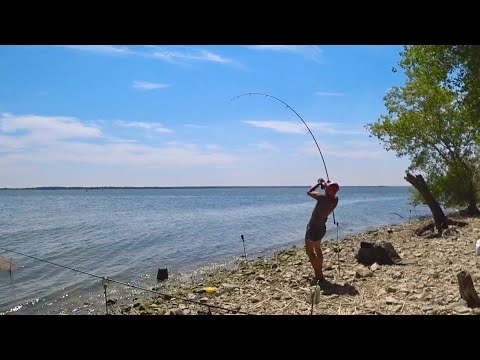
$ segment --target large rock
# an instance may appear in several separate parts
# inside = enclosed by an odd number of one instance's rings
[[[392,265],[393,263],[385,249],[380,246],[370,243],[361,241],[359,245],[355,257],[359,263],[364,264],[362,265],[370,266],[376,263],[383,265]]]
[[[401,259],[391,243],[387,242],[382,242],[378,245],[363,241],[361,241],[355,255],[355,257],[359,263],[364,264],[362,265],[370,266],[375,263],[382,265],[392,265],[394,264],[403,265],[416,263],[414,261],[406,260]]]

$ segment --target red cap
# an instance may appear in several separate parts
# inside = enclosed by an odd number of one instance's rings
[[[327,184],[327,189],[335,195],[336,193],[340,188],[338,184],[339,183],[333,182]]]

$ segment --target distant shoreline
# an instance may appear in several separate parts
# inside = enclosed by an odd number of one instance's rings
[[[17,188],[0,188],[0,190],[100,190],[109,189],[107,190],[116,189],[219,189],[242,188],[303,188],[312,186],[310,185],[294,185],[290,186],[286,185],[284,186],[170,186],[162,187],[158,186],[146,187],[115,186],[107,186],[85,187],[71,187],[53,186],[39,187]],[[411,187],[407,185],[351,185],[349,186],[342,186],[345,187]]]

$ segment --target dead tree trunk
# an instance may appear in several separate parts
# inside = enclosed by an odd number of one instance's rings
[[[442,233],[442,229],[448,229],[448,224],[447,219],[444,213],[437,200],[433,196],[430,191],[425,181],[421,175],[417,175],[415,176],[409,173],[406,174],[405,180],[412,184],[422,196],[426,203],[429,207],[432,213],[439,235],[443,234]]]
[[[467,214],[476,216],[480,215],[480,211],[477,206],[477,199],[473,196],[469,199],[468,204],[469,204],[466,213],[467,211]]]
[[[457,276],[459,283],[460,293],[461,297],[467,302],[468,307],[473,308],[480,306],[480,301],[475,289],[473,283],[471,276],[468,272],[462,271],[457,274]]]

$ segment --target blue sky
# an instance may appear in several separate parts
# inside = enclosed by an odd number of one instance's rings
[[[299,118],[290,110],[275,100],[261,96],[245,96],[231,101],[235,96],[250,92],[264,92],[283,100],[299,113],[309,126],[318,142],[324,157],[330,178],[344,185],[408,185],[403,177],[409,161],[384,150],[377,139],[369,137],[364,125],[385,113],[383,98],[388,89],[405,81],[403,73],[391,71],[398,63],[403,46],[295,46],[291,45],[141,46],[0,46],[0,187],[69,186],[210,186],[273,185],[311,185],[319,176],[326,177],[321,157],[310,134]]]

